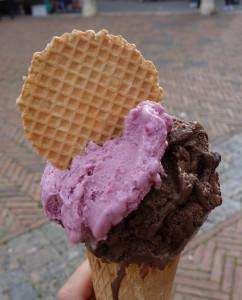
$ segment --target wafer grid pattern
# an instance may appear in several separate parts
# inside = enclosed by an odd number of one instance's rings
[[[51,161],[53,165],[61,169],[67,168],[72,157],[83,150],[87,141],[92,140],[99,143],[118,135],[122,129],[124,117],[130,109],[137,105],[140,101],[148,99],[158,101],[162,99],[162,91],[158,83],[158,74],[152,62],[146,61],[135,47],[119,36],[113,36],[104,30],[96,34],[92,31],[83,32],[77,31],[54,38],[45,50],[34,54],[31,66],[21,94],[17,102],[22,112],[25,131],[27,136],[40,155]]]

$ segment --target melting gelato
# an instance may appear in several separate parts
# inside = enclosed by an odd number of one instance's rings
[[[70,241],[74,243],[88,241],[95,246],[99,241],[105,240],[110,229],[119,223],[138,207],[151,188],[159,188],[161,184],[161,176],[165,176],[161,160],[167,146],[167,136],[172,126],[172,119],[160,104],[146,100],[130,111],[125,120],[124,130],[122,136],[106,142],[101,146],[89,141],[84,154],[75,156],[68,170],[62,171],[57,169],[48,162],[44,171],[41,182],[41,193],[44,210],[48,218],[59,223],[64,227]]]

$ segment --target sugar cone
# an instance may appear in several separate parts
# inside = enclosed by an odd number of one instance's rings
[[[176,271],[180,256],[178,256],[162,270],[145,266],[140,266],[133,264],[128,265],[125,269],[125,275],[121,281],[117,300],[167,300],[171,299],[172,286],[175,277]],[[113,300],[112,284],[120,271],[121,264],[115,263],[105,263],[88,251],[87,254],[92,270],[92,278],[96,299],[97,300]]]

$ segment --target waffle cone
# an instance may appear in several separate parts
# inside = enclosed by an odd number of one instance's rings
[[[92,141],[100,143],[119,135],[122,129],[125,115],[140,102],[144,100],[160,101],[163,95],[163,91],[158,82],[158,73],[153,63],[145,59],[133,44],[128,43],[123,37],[111,35],[105,29],[97,33],[91,30],[84,32],[75,30],[58,37],[54,37],[44,50],[34,54],[28,74],[25,78],[21,94],[16,102],[21,110],[25,134],[39,154],[48,160],[56,167],[60,169],[66,169],[73,157],[84,149],[87,141]]]
[[[128,265],[125,269],[125,274],[121,282],[117,300],[167,300],[171,299],[172,288],[180,256],[177,256],[174,260],[167,264],[167,266],[162,270],[155,268],[133,264]],[[92,270],[92,278],[96,300],[113,300],[112,285],[120,269],[120,264],[116,263],[106,263],[101,260],[88,251],[87,254]]]

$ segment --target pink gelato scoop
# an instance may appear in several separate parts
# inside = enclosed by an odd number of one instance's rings
[[[90,141],[84,153],[74,158],[69,169],[64,171],[58,170],[48,162],[44,171],[41,182],[41,193],[44,210],[48,218],[63,225],[70,241],[74,243],[90,240],[94,246],[98,241],[106,239],[108,232],[112,226],[117,224],[132,211],[136,209],[145,196],[150,190],[152,186],[159,187],[164,172],[160,162],[167,145],[166,139],[172,125],[172,120],[161,105],[150,101],[144,101],[128,113],[125,120],[123,136],[105,142],[101,147]]]

